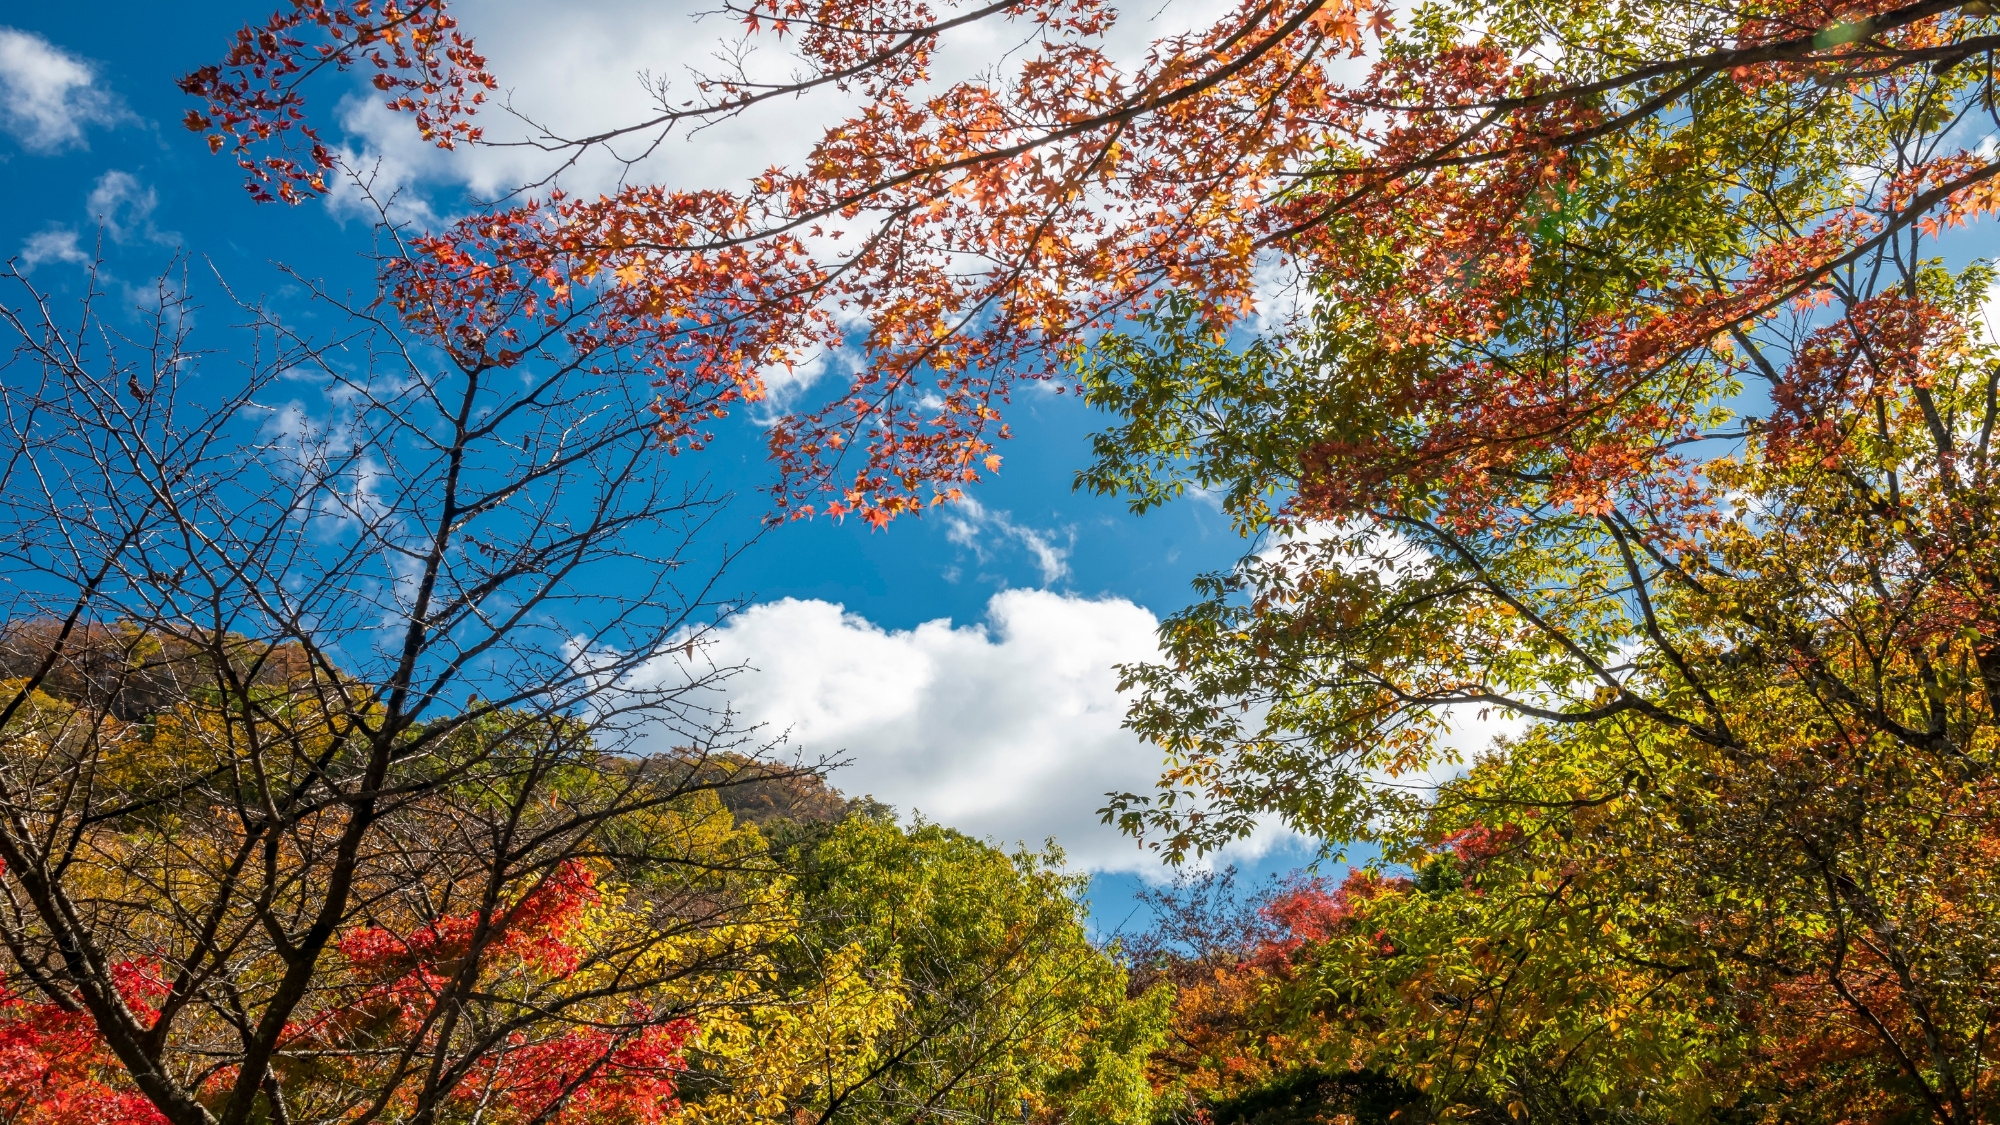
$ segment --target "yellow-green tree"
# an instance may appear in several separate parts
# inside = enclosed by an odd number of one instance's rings
[[[1212,847],[1274,814],[1325,840],[1374,840],[1416,885],[1370,906],[1329,966],[1325,997],[1381,1039],[1375,1060],[1440,1101],[1543,1116],[1700,1117],[1722,1107],[1837,1119],[1989,1120],[1996,914],[1987,881],[2000,681],[1994,434],[2000,363],[1981,320],[1992,273],[1951,241],[1987,197],[1950,179],[1983,172],[1960,130],[1990,112],[1986,71],[1942,60],[1982,10],[1900,9],[1895,27],[1859,9],[1778,7],[1728,17],[1749,40],[1785,18],[1820,18],[1819,61],[1652,73],[1659,101],[1578,106],[1602,126],[1579,144],[1516,151],[1547,174],[1514,194],[1487,172],[1441,168],[1394,213],[1332,216],[1350,251],[1305,280],[1313,299],[1296,332],[1232,345],[1195,303],[1168,299],[1143,333],[1108,339],[1084,374],[1093,399],[1120,415],[1083,482],[1150,507],[1193,485],[1212,491],[1262,547],[1162,627],[1164,660],[1126,671],[1140,695],[1131,723],[1171,758],[1157,791],[1117,797],[1108,813],[1176,855]],[[1715,13],[1669,5],[1423,5],[1387,61],[1418,80],[1446,61],[1516,60],[1508,88],[1556,90],[1595,74],[1608,82]],[[1484,752],[1451,736],[1480,715],[1514,717],[1518,737]],[[1471,884],[1443,874],[1472,840],[1486,841]]]
[[[800,864],[799,893],[812,949],[856,949],[864,970],[900,981],[901,999],[893,1022],[877,1039],[868,1069],[820,1084],[806,1105],[818,1122],[919,1121],[939,1117],[1109,1125],[1148,1119],[1153,1098],[1145,1073],[1147,1055],[1161,1042],[1171,990],[1155,990],[1128,1001],[1126,971],[1090,940],[1083,924],[1082,878],[1062,872],[1060,853],[1008,853],[944,827],[920,823],[906,829],[880,817],[856,816],[820,837],[794,846]]]

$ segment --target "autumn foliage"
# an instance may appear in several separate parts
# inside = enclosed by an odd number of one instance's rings
[[[832,792],[810,763],[786,760],[709,703],[713,672],[648,681],[645,664],[665,652],[694,656],[714,608],[667,580],[604,570],[631,559],[635,534],[672,556],[714,503],[674,474],[618,342],[557,336],[582,352],[530,355],[535,381],[414,339],[397,318],[324,300],[342,327],[337,341],[310,339],[247,307],[248,365],[219,380],[190,341],[187,292],[165,288],[143,343],[109,327],[87,292],[74,319],[15,270],[0,325],[12,338],[0,400],[24,428],[0,500],[0,549],[14,578],[0,622],[0,952],[8,1121],[139,1120],[201,1125],[501,1122],[881,1125],[1071,1096],[1107,1125],[1144,1116],[1143,1061],[1164,1008],[1127,999],[1122,968],[1085,936],[1074,881],[1041,856],[1011,855]],[[273,443],[265,394],[310,386],[298,426]],[[915,934],[895,901],[927,916],[928,945]]]
[[[166,1121],[147,1099],[118,1080],[118,1062],[106,1049],[89,1014],[73,1004],[34,1000],[6,991],[0,993],[0,1084],[7,1091],[1,1111],[10,1122],[47,1122],[51,1125],[160,1125]],[[158,1000],[158,988],[139,989],[137,980],[126,1002],[143,1005],[148,991]],[[139,977],[142,967],[128,963],[117,967],[124,976]]]
[[[478,930],[490,929],[502,935],[493,969],[559,975],[574,972],[582,956],[574,941],[586,906],[597,902],[594,876],[585,868],[563,870],[495,918],[446,917],[404,936],[380,927],[355,929],[337,942],[351,983],[329,991],[325,1009],[303,1016],[285,1033],[283,1051],[322,1061],[284,1066],[295,1088],[314,1082],[352,1090],[379,1086],[388,1075],[372,1073],[367,1061],[394,1059],[373,1048],[389,1043],[404,1051],[421,1044],[437,1021],[436,1000],[447,991],[445,974],[464,962]],[[697,1025],[686,1019],[621,1033],[582,1028],[533,1041],[518,1031],[480,1060],[452,1097],[488,1121],[657,1124],[677,1112],[674,1077],[687,1066],[681,1051]],[[168,1121],[146,1098],[120,1079],[120,1067],[87,1012],[72,1004],[33,1001],[8,993],[0,1023],[0,1050],[9,1097],[8,1121],[58,1124],[76,1122],[154,1125]],[[125,981],[124,1001],[143,1021],[155,1021],[168,989],[158,964],[127,962],[112,968]],[[405,1117],[414,1105],[390,1105],[389,1113]],[[227,1083],[219,1080],[210,1093],[220,1095]]]
[[[496,934],[490,968],[497,976],[524,972],[557,979],[575,973],[586,957],[576,940],[587,909],[602,902],[593,871],[571,862],[493,917],[447,915],[405,935],[380,927],[360,928],[341,936],[336,945],[352,976],[352,984],[333,993],[324,1011],[302,1020],[286,1037],[284,1049],[308,1055],[368,1057],[356,1047],[387,1042],[417,1054],[439,1016],[433,1006],[484,930]],[[678,1111],[674,1079],[687,1065],[681,1050],[698,1028],[691,1018],[662,1023],[639,1018],[631,1030],[613,1031],[582,1027],[535,1039],[518,1030],[474,1065],[452,1097],[498,1121],[656,1123]],[[362,1072],[313,1076],[357,1088],[381,1086],[386,1076]]]
[[[1146,510],[1199,488],[1259,547],[1162,626],[1162,661],[1125,668],[1133,728],[1169,756],[1155,791],[1113,795],[1105,817],[1179,860],[1281,819],[1320,839],[1372,842],[1382,859],[1337,887],[1301,881],[1212,926],[1188,900],[1161,901],[1194,921],[1128,953],[1145,990],[1115,1005],[1101,973],[1074,990],[960,906],[981,867],[947,836],[887,837],[859,822],[795,853],[812,894],[846,920],[885,902],[922,904],[926,941],[890,952],[876,929],[824,922],[823,974],[804,984],[772,933],[808,927],[774,881],[684,887],[674,909],[730,902],[726,965],[696,958],[729,1003],[658,1011],[629,989],[568,1027],[447,1050],[445,995],[529,1006],[589,985],[602,914],[634,899],[609,861],[505,865],[477,900],[321,933],[347,977],[285,1025],[326,1085],[394,1091],[428,1051],[425,1106],[600,1120],[888,1112],[929,1099],[906,1057],[972,1077],[933,1099],[968,1117],[1165,1114],[1204,1122],[1314,1120],[1983,1122],[1992,1119],[2000,803],[2000,565],[2000,354],[1982,320],[1995,273],[1960,241],[1997,208],[1992,10],[1937,0],[1773,0],[1715,5],[1627,2],[1251,0],[1123,65],[1104,44],[1116,12],[1098,0],[1003,0],[982,6],[756,0],[730,9],[748,35],[782,40],[805,68],[782,85],[710,74],[695,98],[594,137],[533,136],[560,165],[827,86],[861,102],[800,159],[745,183],[675,191],[630,176],[604,195],[565,191],[560,168],[472,215],[396,235],[382,283],[397,329],[473,387],[533,370],[624,388],[647,450],[699,451],[720,416],[766,398],[776,373],[849,354],[852,378],[769,426],[777,511],[891,521],[997,471],[1008,397],[1021,379],[1059,379],[1112,417],[1078,483]],[[241,164],[258,201],[309,200],[347,170],[311,122],[307,82],[358,67],[430,144],[488,144],[474,114],[498,81],[442,3],[292,2],[182,84],[204,103],[186,123]],[[120,1090],[54,987],[11,1008],[35,1089],[109,1108]],[[1006,21],[1029,44],[991,74],[934,81],[939,44],[976,20]],[[89,1004],[137,1083],[149,1033],[96,972]],[[1293,276],[1297,307],[1252,339],[1245,318],[1273,270]],[[1029,925],[1059,893],[1028,865],[1020,924],[1071,951],[1074,933]],[[989,1000],[1022,1020],[999,1042],[947,1034]],[[949,866],[957,900],[881,855]],[[699,854],[770,856],[731,825]],[[89,737],[47,739],[62,761],[94,760]],[[1506,722],[1504,740],[1454,741],[1473,720]],[[965,966],[983,960],[1022,968],[999,987]],[[349,727],[323,721],[304,743],[335,747]],[[400,733],[369,735],[381,761],[399,760]],[[169,713],[153,731],[208,729]]]
[[[919,5],[786,2],[733,8],[749,34],[776,37],[806,60],[805,75],[777,88],[725,73],[705,81],[699,100],[596,138],[537,142],[575,154],[621,136],[649,136],[825,85],[858,91],[864,108],[823,135],[802,163],[740,187],[676,192],[639,183],[595,199],[549,196],[473,216],[431,235],[394,267],[405,308],[436,341],[509,364],[524,338],[555,330],[631,338],[652,351],[663,435],[686,441],[703,422],[680,388],[714,382],[751,401],[763,395],[763,373],[852,345],[864,356],[852,385],[828,404],[789,416],[772,434],[781,508],[886,518],[945,497],[993,467],[1012,380],[1053,375],[1089,333],[1179,291],[1224,325],[1248,311],[1260,262],[1285,259],[1370,320],[1385,352],[1501,333],[1507,305],[1536,283],[1535,249],[1606,141],[1655,128],[1727,91],[1840,90],[1978,51],[1977,19],[1937,4],[1748,4],[1708,20],[1664,16],[1623,55],[1546,67],[1522,59],[1502,35],[1457,42],[1428,8],[1399,36],[1388,8],[1363,0],[1245,3],[1207,28],[1156,43],[1137,69],[1121,69],[1100,45],[1116,13],[1096,0],[1018,0],[953,13]],[[1949,145],[1899,165],[1868,200],[1831,205],[1724,271],[1722,285],[1661,261],[1644,268],[1628,305],[1594,311],[1569,329],[1578,342],[1567,372],[1455,363],[1384,389],[1384,401],[1462,402],[1458,424],[1400,455],[1424,459],[1469,500],[1519,441],[1574,443],[1574,494],[1587,501],[1611,474],[1633,471],[1688,420],[1651,382],[1674,377],[1680,355],[1717,333],[1767,315],[1910,226],[1949,227],[1992,207],[1989,161]],[[480,139],[466,122],[491,80],[438,4],[402,9],[302,4],[243,34],[227,65],[192,74],[186,85],[210,104],[189,122],[240,153],[284,141],[301,112],[301,84],[310,69],[369,65],[424,136],[444,146]],[[1025,28],[1034,48],[1004,77],[930,85],[931,56],[951,27],[981,18]],[[317,147],[307,159],[246,156],[255,193],[277,176],[285,199],[323,190],[334,159]],[[1365,440],[1323,447],[1324,480],[1359,487],[1388,450]],[[1661,409],[1627,418],[1618,407],[1642,386]]]
[[[179,80],[183,92],[206,99],[209,112],[190,110],[182,122],[190,130],[205,133],[211,152],[229,151],[248,175],[248,189],[258,202],[296,202],[326,190],[335,159],[306,115],[298,85],[323,69],[368,68],[374,89],[392,94],[388,106],[411,115],[423,138],[444,148],[480,139],[480,131],[466,120],[497,84],[441,2],[421,0],[405,5],[367,0],[330,4],[320,0],[299,0],[260,26],[242,29],[221,64],[201,67]],[[303,150],[302,156],[258,155],[258,145]]]
[[[718,380],[749,401],[763,396],[763,374],[849,344],[843,321],[862,317],[867,363],[839,400],[789,419],[773,433],[773,453],[786,471],[781,507],[885,518],[943,497],[998,465],[999,410],[1015,377],[1051,375],[1080,331],[1142,306],[1159,286],[1192,284],[1233,315],[1247,308],[1259,246],[1299,225],[1312,202],[1273,203],[1271,193],[1320,153],[1342,126],[1322,119],[1338,102],[1323,63],[1388,30],[1387,10],[1354,1],[1249,6],[1210,30],[1159,47],[1144,69],[1123,74],[1094,43],[1115,16],[1095,0],[1033,1],[948,17],[920,4],[755,4],[737,13],[751,32],[786,38],[812,69],[802,86],[839,85],[862,92],[866,108],[826,134],[798,170],[774,169],[746,188],[679,192],[638,184],[592,200],[553,193],[433,231],[394,271],[403,307],[436,341],[509,364],[522,338],[554,330],[632,337],[654,351],[664,434],[685,439],[704,419],[681,411],[681,386]],[[307,68],[372,64],[402,92],[389,104],[416,112],[424,135],[455,144],[485,78],[479,61],[444,46],[441,4],[408,12],[301,6],[243,34],[227,65],[195,73],[185,85],[210,105],[189,124],[238,151],[287,141]],[[982,16],[1031,27],[1039,49],[1005,84],[970,82],[919,94],[944,25]],[[249,157],[254,192],[294,199],[323,189],[333,158],[322,146],[303,157]],[[782,93],[723,76],[705,84],[705,103],[634,127],[658,130],[736,110]],[[408,53],[385,56],[377,41],[402,44]],[[995,263],[967,273],[961,260]]]
[[[666,886],[626,842],[617,858],[566,859],[537,872],[487,908],[417,911],[378,882],[370,909],[337,932],[307,994],[274,1041],[260,1106],[281,1105],[290,1121],[424,1120],[575,1125],[652,1125],[669,1120],[745,1125],[810,1116],[834,1122],[896,1120],[910,1102],[973,1109],[1065,1098],[1088,1110],[1069,1116],[1108,1125],[1139,1120],[1150,1096],[1138,1067],[1156,1040],[1162,1003],[1127,1001],[1124,970],[1083,936],[1075,881],[1036,855],[1011,855],[937,827],[900,828],[876,805],[849,806],[819,783],[780,773],[771,783],[793,808],[805,818],[763,817],[766,835],[734,819],[706,789],[680,796],[673,814],[642,817],[636,827],[696,848],[678,861],[738,869],[734,882],[711,882],[697,901],[662,897]],[[30,1125],[100,1122],[155,1125],[172,1120],[139,1085],[80,996],[15,958],[0,1008],[4,1120]],[[123,1011],[141,1028],[160,1029],[164,1056],[199,1107],[218,1118],[229,1113],[240,1069],[180,954],[173,962],[148,954],[109,965]],[[715,767],[739,782],[731,798],[752,809],[772,806],[757,762],[741,758]],[[97,940],[172,952],[173,929],[158,919]],[[572,772],[568,785],[606,784],[643,764],[605,762],[598,777]],[[266,986],[269,961],[232,970],[236,990]],[[418,882],[427,897],[450,902],[459,889],[436,871]],[[19,733],[66,711],[66,701],[43,696]],[[147,716],[160,738],[186,737],[173,715]],[[115,872],[101,867],[67,892],[76,897]],[[33,940],[32,923],[13,917],[13,941]],[[941,1073],[935,1061],[956,1057],[963,1064]],[[109,851],[133,841],[98,838]]]

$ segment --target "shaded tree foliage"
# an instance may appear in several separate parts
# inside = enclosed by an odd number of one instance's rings
[[[1637,1120],[1743,1113],[1814,1120],[1989,1119],[1994,917],[1985,859],[1994,837],[1993,431],[2000,361],[1980,321],[1991,268],[1952,257],[1951,232],[1981,207],[1943,180],[1975,165],[1955,154],[1964,130],[1990,113],[1982,70],[1944,62],[1910,69],[1881,53],[1868,68],[1741,69],[1688,89],[1683,111],[1628,122],[1578,147],[1537,208],[1490,216],[1515,249],[1490,258],[1420,207],[1388,221],[1331,220],[1352,235],[1346,265],[1312,275],[1313,304],[1295,331],[1232,347],[1195,300],[1169,299],[1140,333],[1109,338],[1083,374],[1093,400],[1120,415],[1080,482],[1150,508],[1193,486],[1211,490],[1264,550],[1200,584],[1201,601],[1164,625],[1162,662],[1127,669],[1134,727],[1169,751],[1170,769],[1154,793],[1117,795],[1107,814],[1175,856],[1214,847],[1274,814],[1323,839],[1375,839],[1417,882],[1372,900],[1314,971],[1332,1012],[1366,1033],[1370,1063],[1415,1084],[1437,1105],[1513,1105],[1535,1120],[1607,1114]],[[1429,7],[1413,29],[1440,47],[1456,34],[1450,12],[1485,12],[1490,44],[1524,52],[1531,36],[1592,45],[1599,58],[1637,51],[1659,28],[1605,22],[1621,9],[1591,5],[1534,13],[1503,6]],[[1933,24],[1834,23],[1821,43],[1939,49],[1971,9]],[[1524,719],[1523,733],[1462,764],[1450,728],[1481,713]],[[1528,66],[1554,81],[1569,58]]]

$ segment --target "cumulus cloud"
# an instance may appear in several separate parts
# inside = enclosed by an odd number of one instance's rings
[[[98,86],[94,69],[88,62],[54,45],[40,35],[0,26],[0,125],[30,149],[47,152],[82,143],[87,126],[114,123],[127,115],[116,97]]]
[[[993,596],[983,622],[961,625],[937,619],[908,630],[887,630],[828,602],[787,599],[752,607],[729,622],[701,658],[750,667],[724,689],[740,715],[789,736],[809,756],[843,756],[850,762],[834,774],[835,785],[1004,844],[1058,838],[1077,868],[1160,875],[1158,860],[1097,819],[1108,790],[1149,790],[1162,767],[1159,752],[1120,727],[1127,701],[1118,694],[1115,664],[1156,658],[1155,616],[1123,598],[1089,599],[1043,591],[1011,590]],[[645,674],[652,683],[687,675],[681,653],[657,657]],[[1250,858],[1287,836],[1272,831],[1250,842],[1236,858]]]
[[[1045,587],[1067,576],[1070,545],[1057,545],[1055,532],[1015,524],[1009,512],[989,509],[968,495],[946,509],[944,517],[949,542],[973,552],[982,564],[990,562],[1002,547],[1011,543],[1023,549],[1033,558]]]

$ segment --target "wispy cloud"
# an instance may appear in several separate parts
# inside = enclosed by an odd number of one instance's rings
[[[89,62],[60,48],[38,35],[0,26],[0,126],[33,151],[50,152],[84,143],[85,129],[92,125],[113,124],[130,116],[116,96],[98,86],[96,71]]]
[[[1035,560],[1045,587],[1068,575],[1069,544],[1057,545],[1054,532],[1024,526],[1014,522],[1009,512],[988,509],[969,495],[954,504],[944,517],[949,541],[973,552],[982,563],[989,561],[999,546],[1011,542],[1026,550]]]
[[[158,229],[153,217],[158,201],[157,192],[129,173],[112,169],[99,177],[86,199],[84,210],[94,228],[119,245],[141,240],[168,245],[178,244],[179,235]],[[54,225],[25,239],[17,258],[28,271],[48,262],[84,264],[90,261],[93,253],[83,248],[78,230]]]
[[[86,212],[115,242],[125,243],[138,238],[169,244],[178,241],[178,236],[158,229],[152,217],[159,201],[156,192],[129,173],[112,169],[101,176],[86,200]]]
[[[37,266],[51,262],[81,264],[88,262],[90,256],[78,245],[78,232],[65,228],[53,228],[30,236],[21,247],[18,257],[23,269],[31,271]]]

